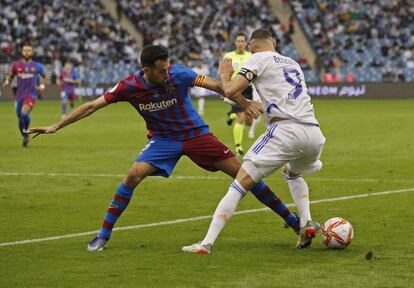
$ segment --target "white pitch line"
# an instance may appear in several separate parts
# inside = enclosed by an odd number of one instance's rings
[[[123,174],[116,174],[94,173],[89,174],[87,173],[84,174],[80,173],[53,173],[31,172],[4,172],[0,171],[0,176],[31,176],[54,177],[93,177],[116,178],[122,178],[126,176]],[[330,178],[310,177],[306,178],[313,181],[351,182],[377,182],[400,183],[414,183],[414,178],[413,180],[403,179],[384,179],[362,178]],[[188,176],[174,175],[169,178],[183,180],[218,180],[229,179],[228,177],[220,176]],[[164,180],[167,178],[160,177],[155,178]]]
[[[310,202],[311,204],[315,204],[327,202],[343,201],[351,199],[364,198],[376,196],[380,196],[400,193],[409,192],[414,192],[414,188],[409,188],[407,189],[391,190],[387,191],[368,193],[331,198],[316,200]],[[92,235],[95,235],[100,231],[96,230],[87,232],[48,237],[44,238],[30,239],[18,241],[0,243],[0,247],[14,246],[18,245],[35,243],[47,241],[58,240],[70,238],[74,238]],[[179,219],[154,223],[144,224],[129,226],[114,228],[113,231],[135,230],[137,229],[167,225],[172,225],[180,223],[190,222],[208,219],[212,219],[212,215],[208,215],[204,216],[201,216],[190,218]],[[265,211],[270,211],[268,207],[264,208],[245,210],[240,211],[233,213],[236,215],[260,212]],[[290,203],[285,206],[290,207],[294,205],[293,203]]]
[[[102,177],[117,178],[121,178],[126,176],[126,174],[110,174],[94,173],[90,174],[74,173],[54,173],[26,172],[21,173],[19,172],[0,172],[0,176],[32,176],[55,177]],[[215,176],[182,176],[176,175],[178,176],[171,176],[170,178],[181,179],[185,179],[206,180],[210,180],[229,179],[225,177]],[[158,177],[155,179],[166,179],[164,178]]]

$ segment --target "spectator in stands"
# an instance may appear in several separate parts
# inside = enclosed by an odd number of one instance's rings
[[[356,79],[353,73],[349,70],[350,71],[347,71],[346,77],[345,79],[347,83],[354,83]]]
[[[337,83],[341,83],[343,80],[343,76],[340,70],[338,69],[335,70],[334,78],[334,82]]]
[[[333,73],[329,70],[328,70],[324,72],[323,77],[323,82],[329,84],[335,83],[335,77]]]

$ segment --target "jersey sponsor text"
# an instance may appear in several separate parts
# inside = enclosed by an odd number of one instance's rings
[[[145,104],[139,104],[139,107],[140,111],[146,111],[153,112],[166,109],[167,108],[177,103],[177,99],[173,98],[175,99],[168,100],[164,100],[159,102],[152,102]]]

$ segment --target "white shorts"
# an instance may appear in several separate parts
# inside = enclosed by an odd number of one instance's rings
[[[326,139],[318,126],[310,124],[304,124],[298,123],[288,120],[284,120],[270,125],[265,133],[260,136],[245,155],[242,167],[250,176],[256,182],[265,177],[267,177],[276,170],[287,164],[290,171],[296,174],[307,173],[307,174],[319,172],[322,167],[322,163],[319,159]]]

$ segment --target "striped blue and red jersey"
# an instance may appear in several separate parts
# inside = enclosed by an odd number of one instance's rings
[[[17,75],[17,86],[16,101],[19,101],[29,96],[31,96],[37,100],[37,89],[38,79],[39,75],[44,75],[44,67],[39,63],[34,61],[26,62],[22,61],[12,62],[11,72],[12,76]]]
[[[59,76],[59,78],[62,81],[61,90],[68,93],[74,93],[76,84],[68,82],[67,79],[78,80],[79,78],[79,77],[75,70],[72,69],[71,71],[62,71]]]
[[[183,141],[207,134],[209,133],[208,125],[204,122],[194,108],[189,95],[189,89],[199,82],[202,76],[198,76],[195,72],[182,65],[169,65],[167,82],[162,86],[152,86],[143,79],[143,72],[142,70],[118,82],[114,87],[103,95],[107,103],[113,103],[123,101],[131,104],[145,120],[149,137],[173,139],[179,141]]]

